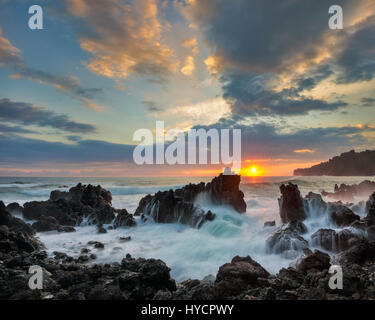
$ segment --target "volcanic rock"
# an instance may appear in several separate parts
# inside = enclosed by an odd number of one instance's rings
[[[279,199],[280,216],[283,223],[287,223],[291,221],[297,220],[301,221],[306,218],[306,213],[304,207],[304,203],[297,185],[290,183],[286,185],[284,184],[280,185],[281,196]]]
[[[297,270],[298,271],[306,274],[308,271],[315,270],[321,271],[327,269],[329,269],[330,265],[330,259],[329,255],[318,250],[316,250],[311,254],[305,257],[298,263],[296,268]]]

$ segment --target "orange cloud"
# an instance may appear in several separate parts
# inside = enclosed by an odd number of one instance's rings
[[[307,149],[297,149],[299,150],[295,150],[292,152],[297,153],[315,153],[315,150]]]
[[[194,57],[199,51],[198,46],[198,42],[196,37],[192,37],[192,38],[185,39],[182,43],[181,42],[182,46],[188,48],[192,48],[192,55],[187,56],[185,59],[184,65],[180,70],[184,75],[188,76],[192,75],[195,69],[195,61]]]
[[[188,56],[185,61],[185,63],[183,67],[182,67],[180,71],[185,75],[187,75],[185,76],[192,75],[193,71],[194,73],[195,68],[194,57],[192,56]]]
[[[174,60],[172,49],[162,42],[162,36],[163,26],[158,17],[158,8],[155,0],[138,0],[125,4],[118,0],[108,0],[104,6],[101,0],[68,0],[69,11],[75,16],[84,19],[95,31],[97,35],[93,36],[82,33],[80,37],[80,43],[82,48],[95,56],[86,64],[87,68],[94,73],[107,77],[120,79],[128,77],[132,73],[144,75],[161,75],[176,71],[177,64]]]

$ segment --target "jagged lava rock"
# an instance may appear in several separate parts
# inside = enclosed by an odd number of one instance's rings
[[[330,229],[320,229],[310,236],[314,246],[319,246],[325,250],[330,251],[336,253],[346,250],[358,243],[363,237],[354,233],[347,229],[341,230],[342,231],[337,231]]]
[[[352,210],[345,206],[341,205],[339,206],[333,206],[331,214],[331,218],[336,225],[341,227],[350,225],[354,222],[361,219],[360,218],[360,217],[353,212]]]
[[[281,197],[277,200],[279,201],[280,215],[282,222],[285,223],[296,220],[302,221],[306,218],[306,214],[302,197],[299,190],[297,185],[290,183],[286,185],[284,184],[280,185]]]
[[[352,263],[361,265],[367,262],[375,262],[375,241],[368,241],[367,239],[363,239],[353,246],[339,255],[338,261],[341,263],[354,264]]]
[[[19,203],[14,202],[7,205],[6,210],[13,215],[22,215],[23,211],[23,207],[18,204]]]
[[[131,227],[136,226],[136,222],[133,216],[125,209],[120,209],[122,210],[117,210],[117,215],[113,222],[113,223],[114,228],[123,227],[121,226]]]
[[[190,184],[174,191],[172,190],[162,192],[158,192],[154,195],[148,195],[141,199],[138,207],[135,212],[135,215],[140,215],[145,219],[150,216],[156,222],[165,223],[178,222],[199,228],[204,222],[213,220],[216,216],[210,211],[206,212],[193,202],[199,194],[206,194],[212,203],[218,205],[231,205],[237,212],[242,213],[246,211],[246,204],[243,198],[244,196],[243,192],[239,189],[240,179],[239,175],[220,175],[208,183]]]
[[[215,282],[215,294],[221,298],[227,299],[236,296],[249,287],[256,287],[260,278],[268,278],[270,275],[259,263],[253,260],[250,256],[244,257],[235,256],[232,261],[221,266],[217,274]]]
[[[181,198],[177,196],[173,190],[168,190],[170,191],[158,192],[153,196],[149,195],[140,200],[140,204],[135,214],[136,216],[142,212],[141,216],[144,221],[151,217],[156,223],[172,223],[177,222],[199,228],[204,222],[213,220],[215,216],[210,211],[206,212],[198,206],[194,205],[194,203],[185,201]]]
[[[232,206],[237,212],[242,213],[246,212],[246,203],[243,198],[244,198],[244,194],[239,188],[241,178],[240,175],[226,175],[220,174],[219,176],[214,178],[211,182],[206,184],[205,191],[209,194],[211,201],[215,204],[227,204]]]
[[[37,219],[42,216],[55,218],[61,225],[73,226],[81,223],[84,218],[86,218],[89,224],[107,224],[112,222],[115,217],[115,210],[111,204],[112,197],[110,192],[102,188],[101,186],[83,185],[80,182],[77,186],[73,187],[67,192],[62,192],[58,190],[52,191],[49,200],[45,201],[34,201],[25,203],[24,206],[23,215],[25,219]]]
[[[296,268],[298,272],[306,273],[312,270],[323,271],[321,270],[329,269],[330,267],[330,259],[329,255],[318,250],[315,250],[312,254],[308,255],[305,257],[298,263]]]
[[[351,185],[342,184],[341,183],[339,187],[336,183],[334,187],[334,192],[330,192],[322,191],[322,195],[327,196],[333,198],[337,200],[348,201],[354,201],[354,197],[366,197],[375,191],[375,182],[367,180],[365,180],[360,183]]]
[[[6,209],[4,203],[0,200],[0,253],[21,252],[32,252],[36,250],[43,245],[36,239],[32,236],[36,233],[31,227],[31,226],[19,219],[12,216]]]
[[[308,242],[299,234],[297,230],[290,227],[283,227],[273,233],[268,239],[267,237],[266,244],[267,248],[270,253],[283,254],[288,257],[296,257],[298,254],[298,252],[302,252],[304,249],[308,248]]]

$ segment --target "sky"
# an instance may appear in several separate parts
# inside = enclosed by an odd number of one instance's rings
[[[164,120],[166,129],[176,128],[185,131],[193,128],[242,129],[242,168],[257,167],[257,174],[273,176],[290,176],[295,168],[310,166],[352,149],[359,151],[375,148],[375,0],[232,0],[37,0],[0,0],[0,176],[146,176],[211,175],[221,171],[224,165],[138,165],[133,162],[134,131],[145,128],[155,132],[155,121]],[[30,6],[35,4],[43,7],[43,30],[31,30],[28,26]],[[329,7],[334,4],[343,8],[343,29],[330,30],[328,23],[330,16]]]

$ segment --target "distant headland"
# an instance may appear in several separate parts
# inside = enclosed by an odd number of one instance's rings
[[[351,151],[343,153],[330,159],[326,162],[322,162],[309,168],[299,168],[294,171],[293,176],[320,176],[324,175],[329,176],[371,176],[375,175],[375,150],[368,150],[361,152],[356,152],[352,149]]]

